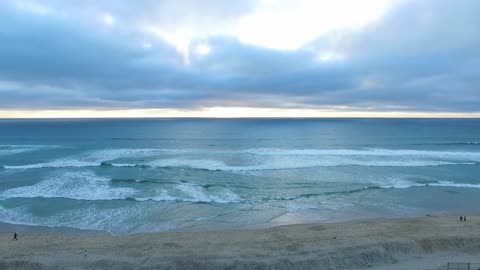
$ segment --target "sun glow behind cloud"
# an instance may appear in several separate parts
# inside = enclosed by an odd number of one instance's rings
[[[253,13],[241,18],[237,28],[233,30],[235,36],[244,42],[268,48],[283,50],[294,50],[300,48],[309,42],[317,38],[321,35],[332,31],[351,28],[360,28],[374,21],[384,14],[393,1],[383,0],[368,0],[358,1],[338,0],[334,1],[326,0],[313,0],[301,1],[289,0],[285,1],[267,0],[261,0],[259,5]]]
[[[102,17],[103,22],[108,26],[112,26],[114,25],[116,20],[115,19],[110,13],[105,13]]]
[[[256,2],[255,10],[233,21],[229,21],[222,24],[199,24],[193,21],[187,21],[176,26],[166,25],[162,23],[148,22],[141,25],[143,31],[172,44],[182,56],[186,65],[190,63],[191,44],[194,40],[203,39],[218,35],[231,36],[244,43],[270,49],[283,50],[294,50],[298,49],[322,35],[333,31],[349,29],[358,29],[373,22],[379,18],[399,0],[366,0],[362,1],[340,0],[335,1],[325,0],[306,0],[302,1],[290,0],[261,0]],[[340,58],[335,56],[334,61]],[[326,56],[330,60],[334,58]]]
[[[204,43],[199,43],[201,44],[196,45],[195,50],[196,53],[201,56],[209,54],[211,48],[208,44]]]

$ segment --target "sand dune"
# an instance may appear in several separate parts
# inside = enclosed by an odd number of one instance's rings
[[[449,260],[473,260],[480,257],[480,216],[469,216],[468,222],[459,222],[457,217],[447,216],[418,218],[362,221],[333,224],[313,224],[293,225],[253,230],[141,234],[124,236],[112,236],[100,233],[68,232],[50,229],[21,232],[19,241],[11,240],[14,225],[1,227],[0,258],[0,269],[141,269],[280,269],[358,269],[375,267],[375,269],[402,269],[401,266],[411,264],[424,265],[421,269],[437,267]],[[84,259],[85,248],[88,258]]]

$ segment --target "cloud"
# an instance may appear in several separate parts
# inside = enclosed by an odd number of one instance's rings
[[[480,35],[477,29],[480,19],[475,12],[480,10],[480,3],[474,0],[448,1],[398,1],[380,18],[378,14],[358,27],[344,27],[310,32],[291,46],[279,43],[290,38],[297,39],[296,31],[315,28],[317,21],[293,23],[291,28],[279,23],[276,38],[269,39],[274,45],[246,38],[239,31],[246,20],[264,13],[276,11],[267,9],[264,2],[252,1],[227,2],[223,1],[134,1],[83,1],[73,4],[57,0],[33,1],[5,1],[0,4],[0,109],[51,109],[100,108],[104,109],[135,108],[179,108],[183,109],[219,106],[244,106],[282,108],[338,108],[373,111],[425,111],[480,112]],[[259,25],[259,30],[268,31],[272,26]],[[281,8],[289,8],[287,0]]]

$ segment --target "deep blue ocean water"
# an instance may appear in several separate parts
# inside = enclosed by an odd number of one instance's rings
[[[480,120],[476,119],[96,119],[64,120],[0,120],[0,222],[103,230],[116,234],[163,231],[251,228],[295,223],[343,221],[362,218],[418,216],[433,213],[463,214],[480,212]]]

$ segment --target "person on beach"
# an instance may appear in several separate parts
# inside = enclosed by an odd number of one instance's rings
[[[466,220],[466,216],[463,217],[464,222],[466,222],[467,218]]]
[[[460,217],[460,222],[464,221],[463,220],[463,217],[461,215]]]
[[[85,248],[84,253],[84,259],[87,259],[87,252]]]
[[[13,240],[18,240],[17,236],[18,238],[18,236],[16,232],[15,233],[14,231]]]

